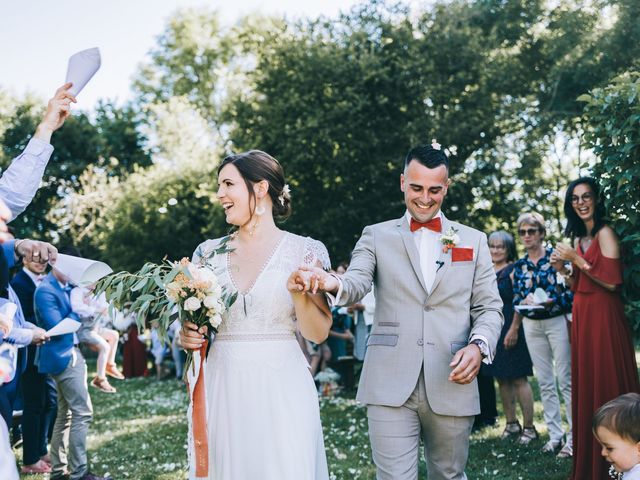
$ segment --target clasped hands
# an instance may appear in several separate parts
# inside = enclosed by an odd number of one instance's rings
[[[292,272],[287,281],[287,289],[292,293],[299,293],[303,294],[308,293],[315,294],[319,292],[334,292],[338,290],[339,286],[339,282],[337,278],[323,270],[322,268],[304,265]]]

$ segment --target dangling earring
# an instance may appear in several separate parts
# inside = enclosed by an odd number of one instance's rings
[[[249,233],[251,237],[252,236],[253,236],[258,226],[259,222],[259,218],[264,214],[266,210],[264,206],[260,205],[257,205],[254,210],[256,217],[255,221]]]

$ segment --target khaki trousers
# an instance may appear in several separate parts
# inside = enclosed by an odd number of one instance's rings
[[[429,404],[426,393],[423,370],[421,372],[415,389],[405,404],[399,407],[368,405],[368,416],[369,432],[374,461],[377,466],[377,480],[417,480],[419,455],[420,437],[424,442],[428,476],[429,480],[467,480],[464,471],[468,457],[469,439],[475,416],[445,416],[434,413]]]

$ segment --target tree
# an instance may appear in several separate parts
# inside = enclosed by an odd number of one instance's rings
[[[391,5],[381,0],[365,3],[336,19],[320,18],[291,22],[249,16],[230,28],[222,27],[216,14],[206,10],[184,10],[172,17],[134,83],[138,96],[137,111],[142,112],[149,138],[165,137],[154,146],[156,163],[175,167],[191,157],[204,138],[214,163],[224,150],[264,149],[281,160],[293,191],[294,211],[285,228],[324,240],[335,259],[345,259],[364,225],[401,215],[403,208],[398,182],[403,156],[410,146],[436,140],[451,152],[453,183],[445,205],[449,216],[481,229],[512,228],[519,212],[531,208],[544,213],[556,235],[560,229],[559,195],[585,158],[575,142],[583,128],[576,97],[605,82],[610,73],[625,69],[639,57],[620,51],[626,40],[632,53],[640,43],[640,31],[629,17],[636,9],[634,1],[562,0],[551,5],[541,0],[455,0],[436,4],[423,11],[411,12],[403,4]],[[161,175],[152,167],[136,172],[142,177],[148,175],[165,185]],[[163,111],[185,114],[159,125]],[[180,137],[166,138],[162,130],[182,132]],[[161,208],[149,201],[143,211]],[[93,246],[107,249],[99,238]]]
[[[584,140],[588,146],[593,149],[599,160],[594,169],[594,175],[601,184],[607,208],[611,218],[611,225],[619,235],[625,264],[624,279],[624,294],[626,310],[634,326],[636,333],[640,333],[640,72],[629,72],[613,79],[611,84],[603,88],[594,89],[589,95],[584,95],[579,99],[585,103],[584,118],[586,125]]]
[[[145,140],[138,128],[139,122],[130,106],[119,108],[107,102],[101,102],[96,111],[96,118],[92,121],[84,112],[75,112],[52,137],[53,153],[46,169],[42,185],[29,207],[11,225],[16,231],[16,236],[58,240],[58,226],[47,216],[57,201],[65,197],[79,186],[79,176],[90,166],[105,168],[109,175],[120,175],[132,170],[135,165],[145,166],[151,163],[150,155],[145,149]],[[6,168],[14,157],[20,154],[30,139],[41,117],[43,101],[29,98],[15,106],[11,118],[4,118],[5,126],[1,141],[2,146],[1,167]]]
[[[169,103],[152,106],[156,120],[154,138],[155,163],[145,168],[134,165],[133,172],[125,176],[111,175],[109,169],[91,164],[79,178],[79,187],[59,201],[51,216],[63,236],[72,239],[85,256],[103,260],[115,269],[139,269],[145,261],[159,262],[166,256],[173,259],[191,255],[197,245],[207,238],[223,236],[227,231],[222,210],[215,197],[216,186],[215,175],[220,156],[220,150],[216,143],[216,137],[206,123],[184,98],[175,97]]]

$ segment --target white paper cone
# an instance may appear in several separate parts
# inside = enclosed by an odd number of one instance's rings
[[[56,262],[54,268],[70,279],[70,282],[75,285],[82,286],[89,286],[114,271],[107,264],[102,262],[63,254],[59,254]]]
[[[98,48],[91,48],[77,53],[70,57],[67,71],[66,82],[72,82],[73,86],[68,90],[72,95],[77,96],[99,69],[101,65],[101,56]]]

